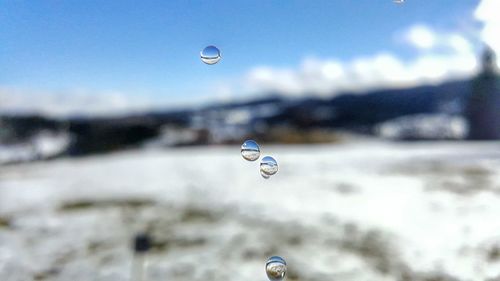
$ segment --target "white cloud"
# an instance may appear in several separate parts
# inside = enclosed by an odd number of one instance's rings
[[[288,68],[258,67],[250,70],[243,79],[242,86],[237,86],[251,93],[277,92],[294,96],[306,94],[328,95],[343,91],[358,91],[380,87],[400,87],[413,86],[425,83],[436,83],[447,79],[460,78],[473,74],[477,68],[476,54],[471,49],[467,51],[463,46],[458,46],[456,51],[444,54],[433,52],[422,54],[411,60],[405,61],[390,53],[380,53],[367,57],[358,58],[348,62],[340,62],[334,59],[305,59],[298,68]]]
[[[95,115],[110,115],[119,114],[142,110],[146,108],[150,108],[152,104],[150,100],[143,98],[133,98],[120,92],[112,91],[102,91],[98,92],[79,89],[65,91],[51,92],[47,91],[43,92],[9,87],[0,87],[0,113],[38,113],[51,116],[62,116],[70,114]]]
[[[428,27],[424,25],[419,24],[413,26],[407,31],[405,35],[405,39],[411,44],[420,49],[430,49],[434,47],[436,43],[436,34]]]
[[[473,74],[478,70],[477,56],[473,42],[456,31],[438,31],[428,26],[421,24],[417,24],[405,29],[399,33],[399,41],[410,45],[417,51],[413,58],[404,60],[394,54],[386,52],[377,53],[371,56],[361,57],[345,62],[334,59],[307,58],[298,66],[294,68],[277,68],[269,66],[260,66],[252,69],[242,78],[243,82],[235,87],[240,93],[242,88],[251,93],[277,92],[293,96],[308,94],[326,95],[333,94],[343,91],[357,91],[380,87],[404,87],[427,83],[437,83],[449,79],[462,78]]]
[[[469,53],[473,51],[473,47],[470,41],[458,32],[442,31],[438,31],[428,26],[421,24],[416,24],[403,31],[401,36],[403,41],[420,51],[426,52],[433,51],[463,53]]]
[[[476,19],[483,23],[483,27],[480,34],[482,40],[498,53],[500,53],[500,18],[499,14],[500,8],[500,1],[496,0],[482,0],[476,10],[475,15]],[[500,58],[497,56],[497,64],[500,64]]]
[[[456,34],[449,34],[445,36],[445,45],[449,47],[456,52],[459,53],[469,54],[473,52],[473,47],[470,41],[469,41],[462,36],[458,34],[454,33]]]

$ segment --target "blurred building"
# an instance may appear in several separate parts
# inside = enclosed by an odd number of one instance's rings
[[[469,139],[478,140],[485,140],[500,139],[500,81],[496,64],[496,57],[494,51],[487,47],[482,58],[482,69],[476,78],[472,80],[472,91],[467,102],[466,115],[469,125]]]

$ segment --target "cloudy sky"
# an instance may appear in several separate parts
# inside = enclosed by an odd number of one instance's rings
[[[425,83],[436,83],[473,74],[477,67],[476,57],[484,41],[500,52],[500,19],[494,12],[500,10],[500,0],[407,0],[402,4],[395,4],[392,0],[242,1],[185,1],[181,0],[159,1],[44,1],[0,0],[0,111],[40,111],[48,114],[87,113],[93,114],[200,103],[213,99],[223,100],[253,96],[276,90],[286,95],[299,96],[305,93],[326,96],[345,90],[359,90],[376,87],[403,87]],[[199,53],[202,48],[212,44],[221,48],[223,58],[217,65],[209,66],[200,62]]]

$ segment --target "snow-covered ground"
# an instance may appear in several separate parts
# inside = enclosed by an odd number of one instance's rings
[[[264,264],[268,256],[281,254],[288,262],[288,280],[486,280],[500,277],[500,143],[364,143],[312,146],[262,146],[264,155],[272,155],[279,161],[280,172],[267,181],[260,177],[257,162],[247,162],[241,158],[238,147],[211,147],[162,150],[141,150],[89,157],[0,167],[0,280],[129,280],[132,255],[130,249],[131,237],[138,232],[149,232],[154,238],[153,247],[147,258],[147,280],[265,280]]]
[[[45,131],[40,131],[28,140],[24,142],[13,144],[2,144],[0,141],[0,165],[14,163],[26,162],[56,157],[64,153],[68,148],[71,141],[71,137],[69,134],[65,133]]]

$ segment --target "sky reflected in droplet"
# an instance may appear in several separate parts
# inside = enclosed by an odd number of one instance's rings
[[[260,148],[258,144],[255,141],[251,140],[247,140],[242,144],[241,149],[241,154],[244,159],[249,161],[253,161],[257,160],[260,156]]]
[[[208,46],[204,48],[200,53],[201,60],[206,64],[211,65],[215,64],[219,62],[221,58],[221,54],[219,49],[217,47],[213,46]]]

